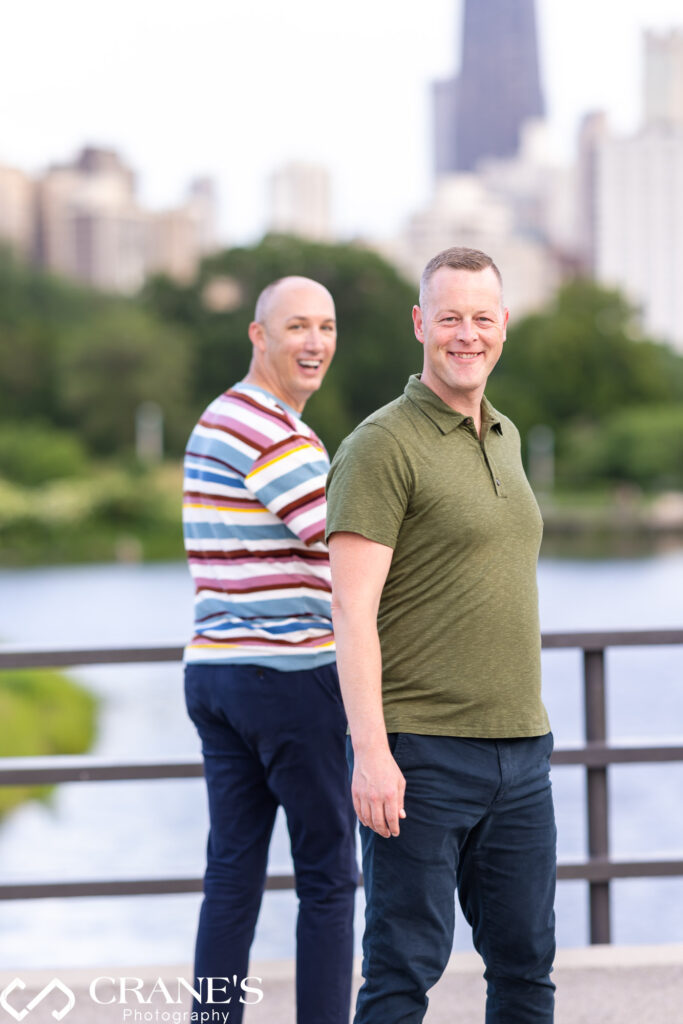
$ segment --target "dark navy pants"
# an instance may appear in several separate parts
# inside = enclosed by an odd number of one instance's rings
[[[345,719],[335,664],[312,670],[284,672],[255,666],[185,666],[186,705],[202,741],[210,820],[206,869],[195,956],[195,977],[241,979],[248,977],[248,958],[264,888],[268,849],[277,808],[283,805],[290,835],[299,904],[297,931],[297,1024],[348,1024],[353,946],[353,905],[358,876],[355,854],[355,817],[350,797],[345,754]],[[229,1005],[231,1024],[240,1024],[243,1009],[236,991]],[[260,1006],[264,1019],[268,1018],[266,1006]]]
[[[554,985],[549,979],[554,956],[554,902],[556,863],[556,832],[549,776],[552,735],[514,740],[481,740],[399,733],[389,737],[395,758],[406,779],[406,819],[400,822],[400,837],[384,838],[362,825],[361,832],[367,906],[363,970],[365,981],[358,997],[355,1024],[413,1024],[423,1021],[428,1002],[426,992],[440,977],[452,952],[455,890],[486,968],[487,992],[486,1024],[549,1024],[553,1021]]]

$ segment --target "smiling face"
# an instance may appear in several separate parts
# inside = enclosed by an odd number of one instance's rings
[[[334,354],[336,345],[336,324],[334,303],[330,294],[322,285],[308,278],[284,278],[274,286],[259,320],[250,325],[249,336],[254,348],[252,362],[246,380],[265,389],[298,411],[302,411],[307,400],[320,386]]]
[[[480,406],[488,376],[500,357],[505,339],[508,311],[503,308],[500,283],[493,269],[474,271],[441,267],[431,277],[421,307],[415,306],[413,310],[414,333],[425,349],[422,382],[452,408],[466,415],[472,415],[478,423]]]

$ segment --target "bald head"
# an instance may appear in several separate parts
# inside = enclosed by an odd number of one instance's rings
[[[334,309],[332,297],[327,288],[318,282],[304,276],[296,276],[292,275],[278,279],[266,286],[259,295],[256,302],[254,320],[259,323],[264,324],[275,314],[279,305],[296,291],[312,289],[320,291],[321,297],[325,296]]]

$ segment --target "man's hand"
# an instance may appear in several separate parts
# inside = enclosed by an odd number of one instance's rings
[[[379,750],[362,754],[354,753],[354,768],[352,782],[352,794],[354,807],[360,822],[386,838],[399,835],[399,820],[406,817],[404,807],[405,779],[387,746]]]

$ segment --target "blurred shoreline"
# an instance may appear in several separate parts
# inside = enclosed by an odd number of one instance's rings
[[[683,548],[683,492],[668,492],[646,497],[629,489],[617,489],[611,496],[586,494],[564,495],[557,499],[549,496],[537,496],[544,520],[544,535],[542,555],[548,557],[623,557],[635,557]]]
[[[66,480],[56,480],[31,488],[0,479],[0,568],[17,568],[50,565],[183,561],[184,555],[180,511],[182,488],[181,462],[169,461],[150,467],[103,464],[87,476]],[[647,494],[632,486],[617,486],[610,490],[578,492],[537,493],[545,524],[542,555],[549,557],[635,557],[683,547],[683,491]]]

